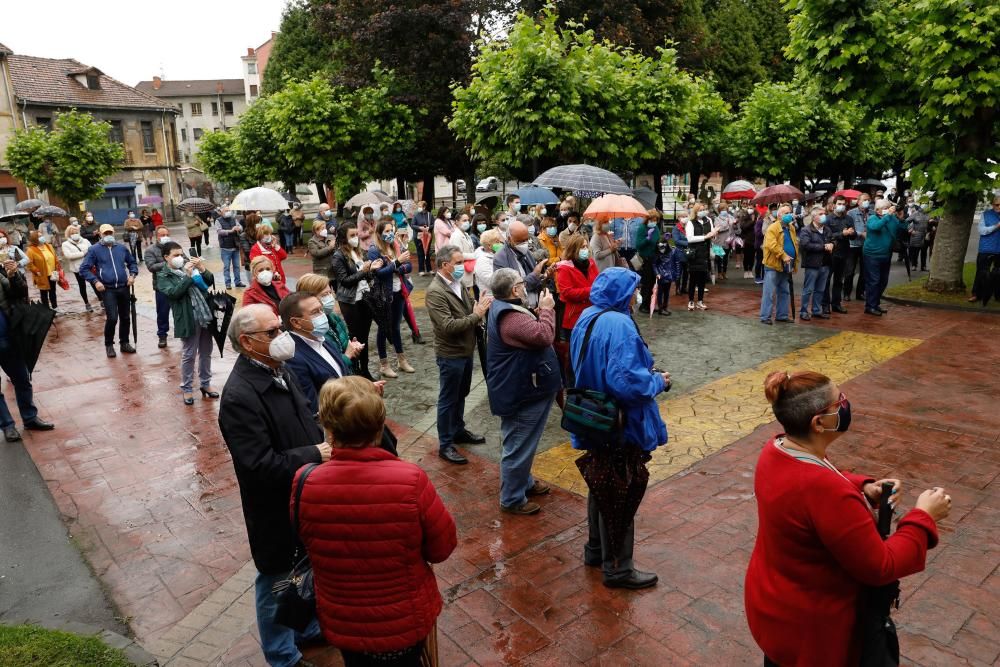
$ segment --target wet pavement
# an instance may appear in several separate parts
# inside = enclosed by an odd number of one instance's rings
[[[1000,317],[896,307],[884,318],[865,317],[858,308],[833,320],[768,327],[757,323],[758,298],[751,290],[710,286],[708,313],[686,313],[678,296],[672,317],[639,320],[659,364],[674,373],[675,387],[661,402],[672,440],[653,460],[651,485],[636,520],[636,566],[660,573],[658,587],[634,593],[603,588],[599,573],[582,565],[582,545],[586,538],[585,498],[555,410],[545,433],[535,473],[557,484],[535,517],[514,517],[498,512],[498,422],[490,415],[478,367],[467,411],[468,425],[487,434],[488,444],[472,448],[469,466],[453,467],[436,458],[434,414],[437,386],[432,346],[404,343],[418,374],[389,381],[385,395],[404,458],[421,463],[459,524],[459,547],[449,560],[435,568],[446,605],[439,622],[441,665],[758,665],[762,660],[747,630],[742,608],[742,581],[756,529],[751,474],[759,448],[777,429],[762,398],[762,378],[772,369],[812,367],[836,377],[855,405],[853,428],[831,450],[831,459],[843,468],[904,478],[903,505],[911,506],[921,488],[943,484],[956,500],[925,572],[906,579],[898,622],[907,665],[992,665],[1000,656],[1000,550],[995,537],[1000,526],[998,376]],[[137,284],[141,302],[139,354],[107,360],[101,342],[102,315],[83,315],[78,293],[60,293],[68,315],[58,318],[33,379],[41,414],[58,424],[53,433],[25,435],[25,444],[78,545],[143,644],[168,665],[263,665],[254,625],[249,551],[231,461],[217,429],[217,402],[197,400],[192,408],[182,405],[179,390],[179,340],[158,351],[146,269]],[[212,359],[216,388],[223,385],[235,353]],[[333,650],[320,648],[308,653],[318,664],[340,664]],[[306,259],[285,262],[292,277],[308,271]],[[418,307],[418,317],[430,339],[426,313]],[[417,302],[428,279],[417,279]],[[214,247],[205,253],[216,266]]]

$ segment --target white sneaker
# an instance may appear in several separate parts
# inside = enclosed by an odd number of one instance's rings
[[[696,307],[700,310],[707,310],[707,306],[701,301],[699,301]]]
[[[695,307],[694,302],[690,302],[690,300],[688,306],[688,311],[694,311],[695,309]]]

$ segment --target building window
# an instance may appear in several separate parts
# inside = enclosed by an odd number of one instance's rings
[[[219,114],[219,109],[218,104],[217,102],[213,102],[211,103],[212,111],[212,115],[214,116],[218,116]]]
[[[184,103],[179,101],[178,106],[180,110],[180,114],[183,115],[184,113]]]
[[[250,75],[257,74],[257,65],[255,62],[251,62],[247,64],[247,71]]]
[[[141,121],[141,130],[143,149],[145,153],[155,153],[155,148],[152,121]]]
[[[194,128],[193,131],[193,137],[195,141],[199,141],[202,137],[205,131],[201,128]]]
[[[48,131],[51,131],[52,125],[51,117],[36,117],[36,124],[41,127]]]
[[[250,84],[249,87],[249,91],[250,97],[257,97],[258,95],[258,86],[255,84]]]
[[[202,108],[201,103],[190,103],[191,111],[191,116],[202,116]]]
[[[86,77],[87,83],[87,87],[92,90],[96,90],[100,89],[100,84],[99,77],[94,74],[87,74]]]
[[[233,102],[229,101],[223,102],[224,108],[224,113],[227,115],[234,115],[234,107]]]
[[[187,132],[185,128],[181,128],[180,133],[181,131],[181,137],[182,141],[186,142],[187,140]]]
[[[121,120],[111,120],[110,123],[111,129],[109,135],[109,139],[113,142],[124,144],[123,125]]]

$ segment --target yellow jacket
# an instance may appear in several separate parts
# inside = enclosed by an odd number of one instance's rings
[[[537,237],[541,246],[547,250],[550,259],[549,266],[553,265],[561,259],[560,256],[561,251],[557,237],[549,237],[543,230]]]
[[[782,225],[779,221],[775,221],[765,230],[763,249],[763,262],[765,267],[778,271],[783,271],[784,242],[782,230]],[[794,225],[790,224],[787,228],[790,230],[791,240],[796,249],[795,255],[792,265],[793,273],[797,270],[799,262],[798,240]]]
[[[29,245],[26,252],[29,259],[28,270],[32,273],[35,286],[41,290],[50,290],[49,276],[54,272],[60,269],[61,265],[52,244],[40,244],[38,245]]]

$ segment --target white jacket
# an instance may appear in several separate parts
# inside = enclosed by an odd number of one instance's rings
[[[75,274],[79,273],[79,268],[87,252],[91,246],[91,243],[82,237],[81,240],[77,243],[69,239],[65,240],[62,244],[61,249],[64,262],[69,271]]]
[[[449,239],[449,244],[456,246],[462,251],[464,260],[472,260],[476,259],[475,248],[472,239],[456,225]],[[474,275],[467,273],[461,278],[461,284],[466,288],[472,288],[474,281]]]
[[[494,258],[494,253],[489,249],[481,246],[475,250],[475,267],[474,271],[475,283],[478,287],[480,291],[480,296],[485,295],[492,296],[491,283],[494,268],[493,264]]]

